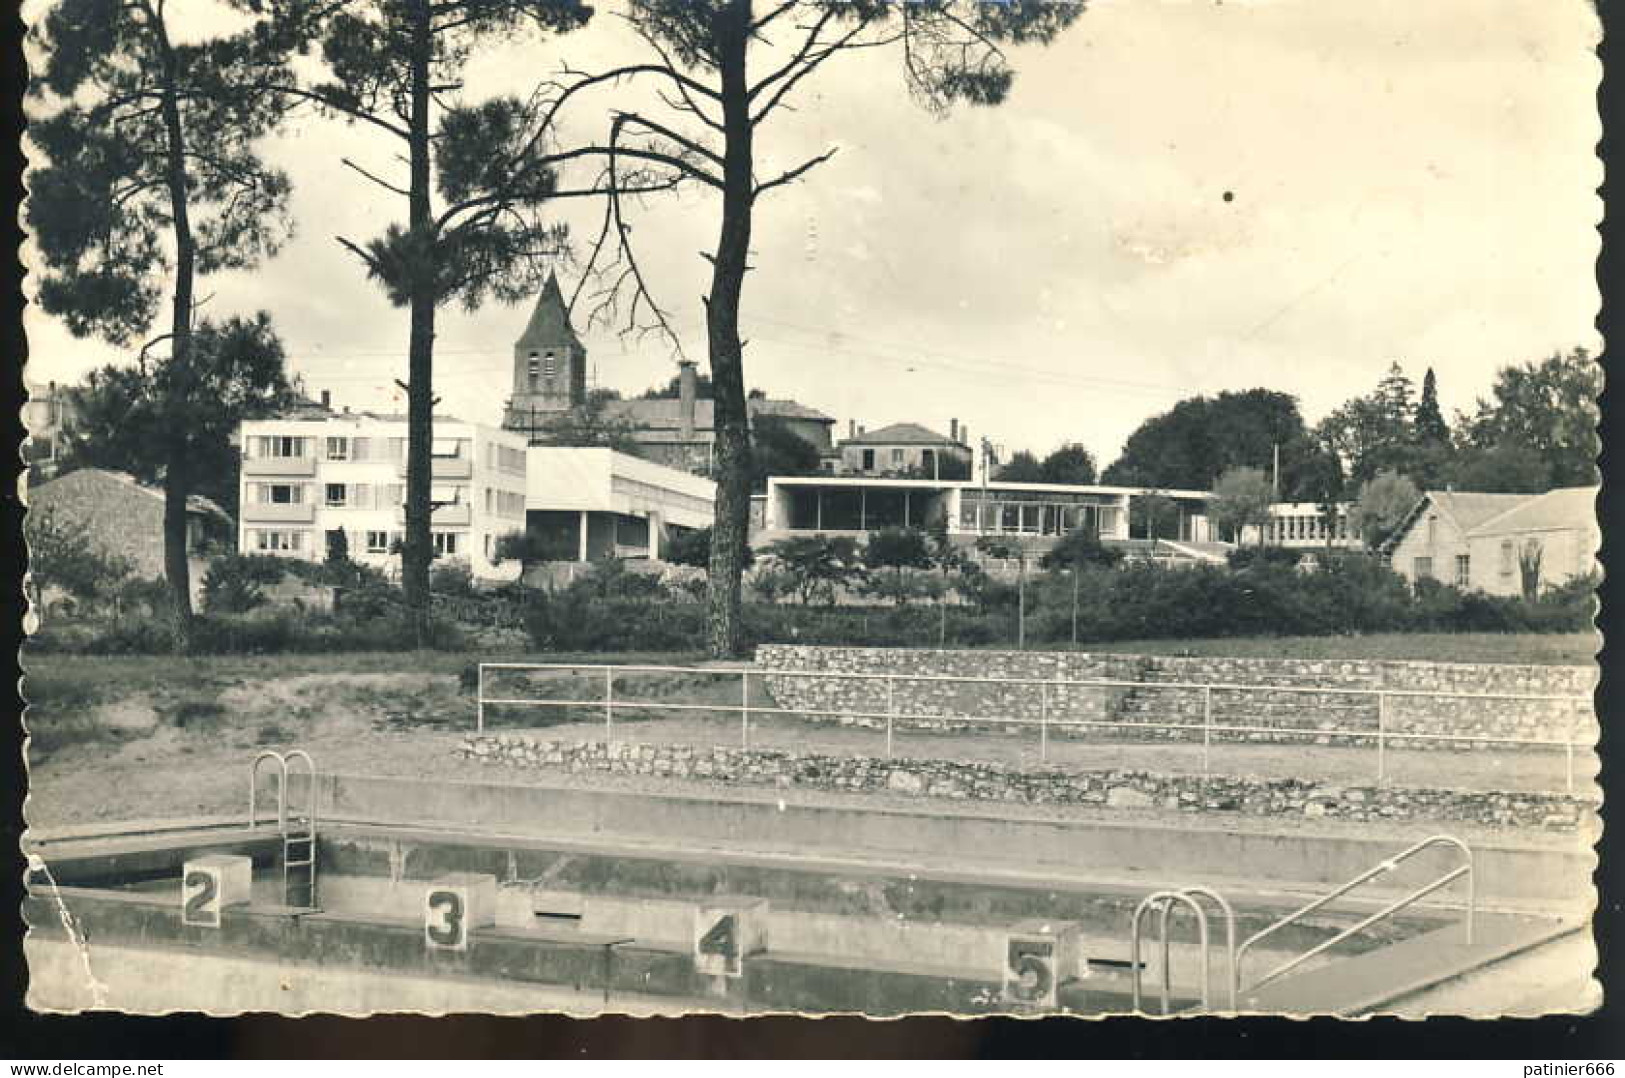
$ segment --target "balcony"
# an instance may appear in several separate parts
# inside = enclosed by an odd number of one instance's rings
[[[472,516],[471,506],[467,503],[440,506],[432,512],[431,524],[437,526],[466,526],[470,524]],[[397,508],[397,522],[404,525],[405,521],[405,506]]]
[[[307,455],[298,457],[257,457],[245,458],[242,462],[242,471],[244,475],[257,476],[281,476],[310,477],[316,474],[316,457]]]
[[[244,521],[252,523],[312,523],[315,518],[315,505],[310,503],[272,503],[250,502],[242,505],[241,514]]]
[[[433,479],[471,479],[473,474],[473,461],[468,457],[436,457],[431,460],[431,474]],[[403,459],[397,466],[398,475],[403,478],[407,475],[407,463]]]

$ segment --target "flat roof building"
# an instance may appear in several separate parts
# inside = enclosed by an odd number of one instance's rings
[[[1045,549],[1067,533],[1083,527],[1095,529],[1104,541],[1128,542],[1131,501],[1152,495],[1173,502],[1178,510],[1177,529],[1165,541],[1193,546],[1193,556],[1208,561],[1213,538],[1205,510],[1211,492],[1148,489],[1090,485],[822,476],[769,478],[755,543],[762,544],[797,535],[818,534],[864,536],[884,527],[943,528],[951,539],[967,546],[983,536],[1007,536],[1035,550]]]
[[[532,446],[527,451],[526,528],[561,553],[555,560],[591,561],[606,557],[659,559],[663,542],[679,531],[709,527],[713,521],[715,484],[708,479],[607,448]]]

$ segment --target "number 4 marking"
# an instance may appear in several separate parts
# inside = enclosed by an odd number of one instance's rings
[[[698,953],[720,955],[731,962],[738,954],[735,926],[735,914],[726,914],[718,920],[716,924],[701,937],[698,946]]]

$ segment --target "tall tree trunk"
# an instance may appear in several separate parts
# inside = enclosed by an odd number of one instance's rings
[[[724,658],[740,654],[741,581],[749,520],[751,453],[739,331],[740,303],[750,241],[753,194],[752,128],[747,97],[746,58],[751,12],[750,0],[731,0],[715,15],[725,143],[723,173],[724,185],[722,222],[713,260],[713,274],[706,306],[709,355],[715,402],[716,471],[717,484],[708,590],[708,645],[713,657]]]
[[[436,295],[434,285],[435,266],[429,236],[431,225],[430,61],[432,45],[428,0],[419,0],[413,5],[409,207],[411,284],[408,392],[408,428],[405,538],[402,557],[404,595],[417,627],[418,641],[422,645],[429,607],[429,570],[433,555],[431,533],[431,477],[434,397],[432,382]]]
[[[164,76],[161,113],[166,133],[166,181],[170,203],[175,251],[175,276],[171,311],[169,383],[163,390],[182,403],[192,391],[192,315],[195,268],[195,243],[189,219],[189,187],[186,169],[184,135],[176,92],[180,72],[163,23],[154,17],[154,29],[161,53]],[[193,615],[186,545],[186,505],[188,490],[186,431],[166,430],[170,443],[165,475],[164,546],[165,575],[169,585],[177,652],[190,653],[193,645]]]

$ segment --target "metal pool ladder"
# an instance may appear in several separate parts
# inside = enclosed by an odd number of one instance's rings
[[[1171,1006],[1171,976],[1169,924],[1175,904],[1181,904],[1193,911],[1197,922],[1200,957],[1200,997],[1203,1011],[1211,1011],[1211,971],[1208,911],[1199,899],[1205,899],[1213,904],[1222,915],[1225,927],[1225,952],[1228,964],[1229,1008],[1233,1013],[1236,1008],[1236,923],[1232,907],[1219,893],[1205,886],[1194,885],[1176,889],[1159,891],[1145,898],[1134,911],[1131,932],[1131,979],[1133,1008],[1138,1012],[1141,1008],[1143,985],[1143,965],[1141,960],[1144,916],[1155,909],[1159,911],[1158,934],[1161,945],[1159,996],[1161,1014],[1169,1015]]]
[[[294,749],[285,754],[272,750],[261,751],[251,764],[248,827],[252,830],[257,824],[258,782],[262,764],[268,760],[274,761],[277,771],[276,801],[278,829],[282,837],[283,848],[281,861],[284,903],[292,908],[313,909],[317,906],[317,793],[316,771],[312,758],[304,750]],[[289,811],[289,782],[292,765],[302,760],[308,779],[304,814]]]
[[[1473,854],[1465,843],[1450,835],[1438,834],[1420,841],[1249,937],[1234,953],[1231,992],[1233,1001],[1241,992],[1240,962],[1253,946],[1288,925],[1321,908],[1367,881],[1395,870],[1405,861],[1434,846],[1448,846],[1460,852],[1463,860],[1455,868],[1325,941],[1287,961],[1247,987],[1249,992],[1273,981],[1315,956],[1464,876],[1468,879],[1464,923],[1466,944],[1471,945],[1474,939],[1475,885]]]

